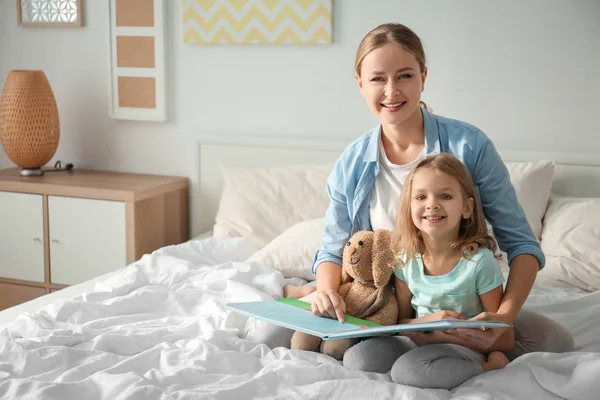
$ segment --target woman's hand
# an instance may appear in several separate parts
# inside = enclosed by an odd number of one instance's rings
[[[327,317],[337,319],[342,323],[344,322],[344,315],[346,311],[346,306],[344,300],[339,295],[337,291],[332,289],[326,290],[318,290],[315,295],[311,308],[313,313],[318,316]]]
[[[460,328],[446,331],[447,333],[456,337],[464,341],[470,342],[480,349],[489,349],[498,339],[502,335],[510,328],[496,328],[483,330],[479,329],[466,329]],[[514,323],[506,315],[487,312],[483,312],[470,320],[477,321],[486,321],[503,322],[509,324]]]

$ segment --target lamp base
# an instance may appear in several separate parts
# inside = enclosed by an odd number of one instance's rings
[[[20,175],[23,176],[40,176],[44,175],[44,170],[41,168],[22,168],[20,172]]]

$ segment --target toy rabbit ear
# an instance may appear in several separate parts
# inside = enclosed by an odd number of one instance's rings
[[[374,232],[372,252],[373,270],[373,277],[375,286],[379,288],[383,287],[388,284],[392,275],[395,262],[395,253],[392,247],[392,232],[390,231],[381,229]]]

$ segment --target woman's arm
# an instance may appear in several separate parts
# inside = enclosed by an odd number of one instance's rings
[[[347,198],[345,192],[345,185],[340,157],[328,178],[326,188],[330,201],[325,217],[324,229],[321,248],[317,252],[313,265],[313,272],[316,276],[317,286],[317,291],[311,307],[313,313],[319,316],[334,318],[343,323],[346,309],[345,303],[338,293],[341,283],[342,259],[343,249],[346,242],[351,235],[352,223],[349,216]]]
[[[490,313],[497,313],[499,309],[503,296],[503,286],[501,285],[479,296],[483,305],[485,312]],[[511,349],[514,343],[514,331],[510,329],[505,331],[496,339],[491,347],[486,348],[486,351],[491,351],[496,350],[505,351]]]
[[[338,293],[339,288],[341,284],[341,266],[331,262],[324,262],[317,268],[317,291],[311,307],[312,312],[316,315],[326,317],[338,319],[341,323],[345,320],[344,315],[346,311],[346,307],[345,303]]]
[[[545,265],[545,258],[537,239],[527,220],[525,213],[518,200],[506,166],[497,152],[491,140],[482,132],[478,132],[472,147],[475,153],[469,158],[468,167],[479,193],[481,202],[486,218],[492,225],[495,237],[501,250],[507,253],[509,265],[513,266],[514,260],[518,255],[528,254],[536,258],[540,269]]]
[[[399,312],[398,317],[398,323],[402,324],[405,323],[410,323],[414,317],[414,310],[411,303],[412,296],[413,296],[405,282],[398,278],[399,277],[394,277],[395,281],[396,297],[398,305]]]
[[[338,266],[338,269],[342,264],[342,258],[344,246],[350,237],[352,232],[352,223],[349,213],[348,201],[353,201],[346,196],[346,184],[343,177],[343,170],[341,157],[334,167],[327,180],[326,188],[330,201],[325,214],[324,229],[320,248],[317,250],[311,271],[317,276],[317,283],[319,280],[318,270],[324,265],[329,265],[333,264]],[[330,283],[328,278],[329,274],[325,274],[325,284]],[[340,286],[341,281],[336,284],[336,288]]]
[[[510,269],[506,288],[499,307],[497,313],[502,315],[506,315],[508,321],[513,322],[526,300],[532,288],[538,272],[539,266],[538,260],[530,254],[521,254],[514,258]]]
[[[332,262],[324,262],[320,264],[317,270],[317,290],[327,291],[328,290],[333,290],[337,292],[341,284],[341,275],[342,267],[339,265]]]

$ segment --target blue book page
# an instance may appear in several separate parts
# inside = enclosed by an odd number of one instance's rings
[[[271,300],[265,301],[224,304],[226,309],[251,317],[264,320],[273,324],[320,337],[326,340],[331,339],[337,339],[374,336],[411,331],[424,331],[441,330],[457,328],[480,328],[511,327],[503,323],[482,321],[448,320],[441,320],[429,322],[371,327],[363,326],[348,322],[340,323],[338,320],[316,316],[308,309]]]
[[[356,329],[352,331],[339,332],[335,332],[327,335],[327,339],[339,339],[357,337],[365,337],[396,333],[415,331],[428,331],[452,329],[465,329],[469,328],[478,329],[487,328],[485,329],[495,328],[512,327],[502,322],[479,321],[459,320],[438,320],[436,321],[408,324],[402,324],[360,329]]]
[[[333,333],[341,333],[347,331],[353,331],[357,329],[357,325],[351,324],[346,322],[341,323],[337,320],[316,316],[311,312],[299,307],[292,306],[274,301],[261,301],[259,302],[233,303],[225,304],[225,308],[230,310],[247,316],[264,320],[273,324],[281,326],[323,338]]]

